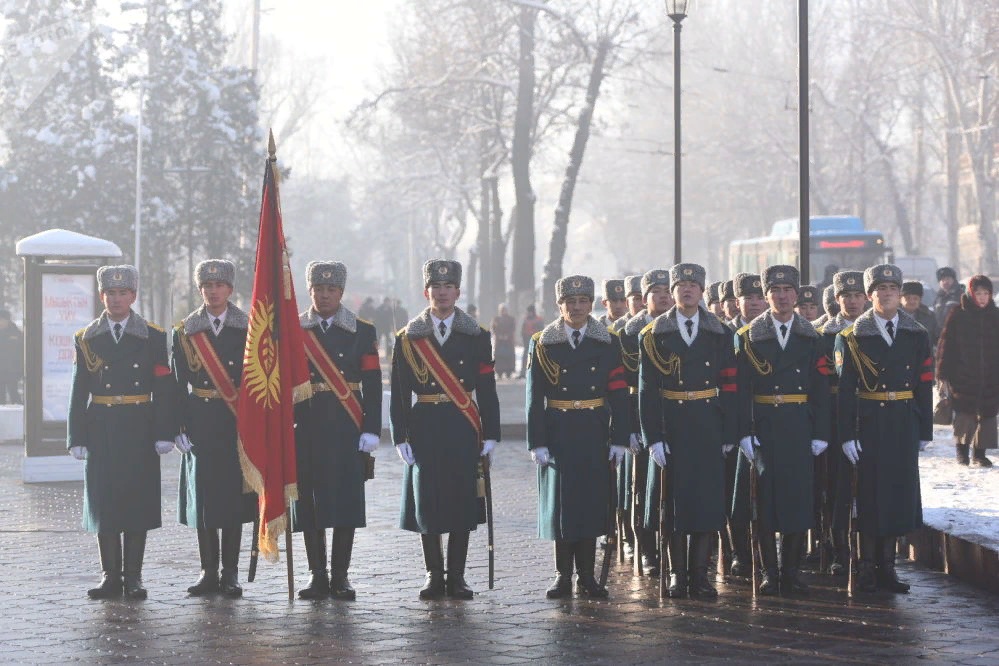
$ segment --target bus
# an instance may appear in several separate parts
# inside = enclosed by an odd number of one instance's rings
[[[886,247],[883,233],[866,229],[863,220],[858,216],[814,216],[810,218],[810,275],[807,282],[802,275],[802,284],[817,284],[823,280],[826,265],[834,265],[840,270],[860,270],[884,262],[885,258],[891,251]],[[778,264],[798,266],[799,252],[799,218],[792,218],[774,222],[769,236],[732,241],[729,250],[729,276],[742,272],[760,274],[766,266]]]

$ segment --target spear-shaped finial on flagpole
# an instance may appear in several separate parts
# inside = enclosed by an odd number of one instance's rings
[[[268,156],[271,161],[276,161],[276,144],[272,129],[269,130],[268,149]]]

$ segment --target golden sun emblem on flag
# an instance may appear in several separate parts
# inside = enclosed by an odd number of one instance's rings
[[[247,387],[250,396],[267,409],[280,402],[280,375],[278,365],[278,354],[277,343],[272,336],[274,317],[274,305],[266,298],[255,304],[251,311],[251,317],[244,358],[243,382]]]

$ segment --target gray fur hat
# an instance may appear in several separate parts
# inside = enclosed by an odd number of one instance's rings
[[[902,272],[897,266],[889,264],[883,264],[869,267],[864,272],[864,286],[865,290],[868,295],[880,284],[887,283],[892,283],[897,285],[901,289],[903,283]]]
[[[460,288],[462,272],[462,267],[460,263],[452,260],[436,259],[431,259],[424,264],[423,269],[424,284],[425,288],[436,282],[441,283],[450,283]]]
[[[200,289],[205,282],[212,281],[225,283],[232,287],[234,286],[235,272],[235,266],[231,261],[220,259],[209,259],[199,263],[196,267],[195,272],[196,285]]]
[[[734,280],[726,280],[719,289],[719,301],[722,302],[736,298],[734,287]]]
[[[624,283],[624,279],[608,279],[603,282],[604,299],[609,300],[624,300],[626,297]]]
[[[764,295],[761,276],[747,273],[740,273],[733,278],[734,290],[734,294],[736,298],[748,296],[753,294],[762,296]]]
[[[307,289],[317,285],[328,285],[345,289],[347,276],[347,271],[346,267],[342,262],[328,261],[311,261],[306,268]]]
[[[573,275],[559,279],[556,284],[556,298],[558,303],[562,303],[567,297],[579,295],[588,296],[593,301],[595,293],[594,281],[588,277],[580,275]]]
[[[789,285],[796,290],[800,287],[799,274],[797,268],[787,265],[774,265],[765,268],[762,277],[764,293],[769,292],[771,288],[777,285],[784,284]]]
[[[835,274],[833,278],[834,299],[843,293],[853,291],[860,292],[864,292],[864,274],[860,271],[842,271]]]
[[[99,291],[103,292],[109,289],[118,288],[122,288],[137,291],[139,278],[137,269],[132,265],[110,265],[99,268],[97,272],[97,278]]]
[[[666,269],[653,269],[644,274],[641,281],[643,299],[647,296],[652,287],[661,284],[670,287],[670,271]]]
[[[632,275],[625,278],[625,286],[626,296],[630,296],[633,294],[642,294],[642,275]]]
[[[695,282],[701,287],[702,291],[705,289],[705,281],[706,271],[702,266],[692,263],[682,263],[674,265],[670,269],[670,276],[669,274],[670,285],[674,285],[681,281],[691,281]]]
[[[812,285],[805,285],[800,288],[795,306],[810,304],[820,306],[818,289]]]
[[[824,311],[831,316],[835,316],[840,310],[838,303],[836,299],[835,286],[834,284],[830,284],[823,290],[823,301]]]
[[[719,282],[712,282],[708,287],[706,291],[706,301],[708,305],[720,302],[719,297],[723,282],[717,281]]]

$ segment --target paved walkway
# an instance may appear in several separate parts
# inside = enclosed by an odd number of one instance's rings
[[[359,532],[351,575],[359,597],[354,603],[286,601],[285,566],[261,562],[256,583],[244,585],[243,599],[187,599],[185,590],[198,576],[196,534],[176,524],[174,509],[179,458],[175,453],[164,458],[163,501],[165,527],[150,534],[144,574],[150,598],[143,602],[93,602],[84,593],[98,577],[95,539],[79,530],[82,483],[24,485],[19,481],[20,446],[0,445],[0,525],[3,584],[0,588],[0,662],[13,663],[440,663],[508,664],[532,660],[554,664],[693,662],[910,663],[916,659],[965,664],[999,664],[999,599],[940,574],[903,564],[900,573],[914,585],[909,596],[875,595],[853,603],[824,576],[807,576],[816,589],[808,599],[752,601],[747,583],[721,584],[719,601],[659,602],[654,579],[637,579],[615,562],[608,601],[571,600],[552,602],[543,597],[552,575],[551,545],[535,539],[536,475],[522,442],[501,443],[494,466],[497,549],[497,589],[486,590],[484,529],[473,535],[468,580],[479,593],[471,602],[420,602],[416,594],[424,579],[418,537],[396,529],[401,465],[390,447],[379,450],[377,478],[368,484],[369,528]],[[295,538],[296,586],[304,586],[307,574],[301,538]]]

